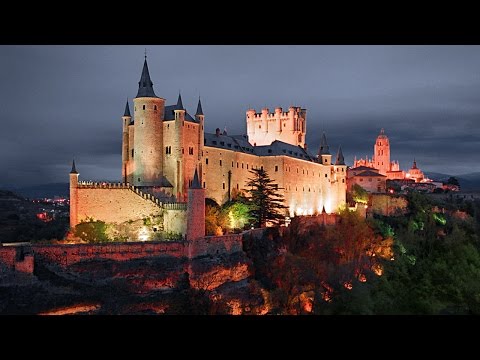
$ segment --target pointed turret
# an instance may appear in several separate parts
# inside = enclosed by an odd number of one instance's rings
[[[200,97],[199,98],[197,108],[195,116],[204,115],[203,113]]]
[[[192,183],[191,189],[201,189],[201,185],[200,183],[198,173],[196,168],[195,170],[194,177]]]
[[[70,174],[78,174],[77,169],[76,171],[75,162],[73,158],[72,164],[72,168]]]
[[[345,165],[344,158],[341,146],[340,146],[338,151],[337,153],[335,165]]]
[[[176,104],[177,110],[181,109],[182,110],[184,109],[181,96],[181,95],[180,91],[178,97],[177,102],[177,106]]]
[[[127,99],[124,115],[122,116],[127,117],[131,117],[129,106],[128,100]]]
[[[417,166],[415,158],[414,159],[412,169],[417,169]]]
[[[141,78],[139,82],[139,87],[138,92],[136,97],[138,98],[143,97],[157,97],[153,89],[153,83],[151,80],[149,73],[146,57],[145,58],[144,64],[143,68]]]
[[[326,137],[325,132],[323,132],[320,145],[319,151],[318,155],[330,155],[329,148]]]

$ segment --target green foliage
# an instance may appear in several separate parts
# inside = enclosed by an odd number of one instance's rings
[[[265,170],[261,169],[254,169],[249,172],[253,175],[246,184],[249,188],[244,190],[249,196],[249,201],[251,209],[251,215],[254,219],[255,225],[257,227],[265,227],[268,222],[275,224],[279,224],[285,217],[287,207],[282,203],[284,202],[283,195],[279,193],[278,185],[271,180]]]
[[[108,229],[108,225],[102,221],[89,221],[87,222],[82,222],[76,226],[74,231],[74,235],[89,243],[98,243],[109,242],[110,240],[106,234]]]
[[[353,184],[351,191],[351,196],[353,200],[357,203],[361,203],[366,204],[368,203],[368,193],[364,188],[357,184]]]
[[[152,225],[152,221],[150,217],[145,218],[143,220],[143,224],[146,226],[150,226]]]
[[[251,213],[252,211],[252,207],[247,199],[241,198],[237,198],[237,200],[228,202],[222,207],[222,212],[226,219],[228,219],[227,225],[229,229],[233,230],[236,229],[243,229],[249,225],[254,218]]]

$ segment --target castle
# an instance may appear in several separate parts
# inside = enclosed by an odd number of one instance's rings
[[[231,136],[218,128],[214,134],[204,132],[205,118],[200,98],[194,116],[190,115],[183,105],[180,93],[175,105],[166,105],[166,100],[155,94],[147,62],[145,57],[137,94],[133,101],[133,117],[127,102],[122,120],[122,182],[117,184],[103,184],[79,182],[75,164],[70,175],[71,203],[71,227],[88,218],[118,223],[147,216],[152,213],[163,217],[163,230],[188,235],[189,223],[197,229],[190,234],[190,238],[204,235],[204,227],[200,226],[204,208],[202,196],[214,199],[217,203],[222,204],[231,199],[243,189],[251,176],[250,170],[261,168],[266,171],[284,196],[289,216],[310,215],[323,212],[333,213],[346,201],[346,167],[340,146],[333,162],[325,134],[322,135],[320,148],[316,156],[309,153],[305,142],[306,130],[306,109],[294,106],[285,111],[278,106],[272,114],[265,108],[259,113],[252,109],[246,111],[247,135]]]

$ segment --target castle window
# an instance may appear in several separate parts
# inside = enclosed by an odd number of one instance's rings
[[[212,141],[213,146],[214,145],[217,145],[217,141]]]
[[[307,171],[307,176],[308,174],[308,169]]]
[[[325,178],[327,178],[327,174],[325,174]]]
[[[299,173],[299,169],[297,167],[297,173]]]
[[[154,110],[157,111],[157,105],[154,105]]]
[[[259,125],[259,129],[261,129],[261,125]]]
[[[244,167],[244,163],[242,163],[242,170]]]
[[[222,160],[219,160],[219,163],[221,167],[222,165]]]
[[[134,149],[132,149],[131,152],[131,156],[133,159],[134,155]]]
[[[225,188],[225,183],[222,184],[223,188],[224,190]]]
[[[263,167],[264,166],[261,166],[261,170],[264,170]]]
[[[268,152],[269,154],[273,152],[272,151],[271,149],[268,149]]]
[[[303,169],[302,168],[302,173],[305,174],[305,170]]]
[[[206,158],[205,161],[206,161],[206,165],[208,165],[208,158]]]
[[[167,124],[167,128],[169,128],[169,124]]]
[[[139,176],[138,180],[140,183],[141,180]]]
[[[190,125],[187,125],[187,128],[190,128]]]
[[[286,123],[284,121],[283,126],[284,127],[286,127]]]
[[[296,156],[298,156],[298,153],[296,152],[293,154]]]
[[[182,154],[184,154],[184,148],[182,148]]]
[[[327,163],[327,159],[326,158],[324,162]]]
[[[289,154],[292,154],[294,152],[290,151],[289,150]]]
[[[286,153],[286,149],[281,150],[284,152],[282,153]]]
[[[232,144],[227,144],[227,145],[230,149],[232,146]]]
[[[239,184],[237,182],[236,187],[238,191],[239,188]]]
[[[166,154],[169,154],[168,147],[166,147]]]
[[[344,172],[344,168],[342,168],[342,172]]]
[[[237,161],[236,166],[238,169],[239,167],[239,163]]]
[[[232,160],[232,169],[234,166],[234,162]]]
[[[146,106],[144,104],[143,106],[143,110],[145,110]]]
[[[222,141],[221,140],[220,145],[224,146],[225,144],[226,143]]]
[[[345,179],[342,179],[342,183],[345,183]]]
[[[308,192],[310,192],[312,190],[309,188]]]
[[[194,148],[193,147],[189,147],[189,154],[192,155],[194,154]]]
[[[203,184],[203,188],[206,188],[206,184],[204,180]]]
[[[360,178],[360,182],[363,182],[363,178]]]
[[[249,165],[247,163],[246,165],[247,171],[249,169]]]

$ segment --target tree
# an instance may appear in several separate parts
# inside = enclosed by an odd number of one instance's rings
[[[354,184],[352,187],[351,194],[353,199],[356,203],[360,203],[367,204],[368,202],[368,193],[364,188],[357,184]]]
[[[275,224],[277,224],[286,217],[284,214],[287,208],[283,203],[284,200],[282,195],[278,193],[278,185],[271,180],[265,170],[261,169],[254,169],[249,172],[253,175],[246,184],[250,188],[245,190],[249,196],[249,201],[252,209],[251,214],[254,219],[256,227],[265,227],[268,222]]]
[[[108,226],[105,222],[101,221],[90,221],[86,222],[82,222],[75,226],[74,235],[89,243],[99,243],[111,241],[106,234]]]
[[[453,177],[451,177],[447,180],[447,184],[452,185],[460,186],[458,179],[452,176]]]
[[[226,226],[227,219],[226,219],[225,215],[221,210],[220,206],[212,199],[206,197],[205,202],[205,225],[206,235],[223,235],[223,230]]]

